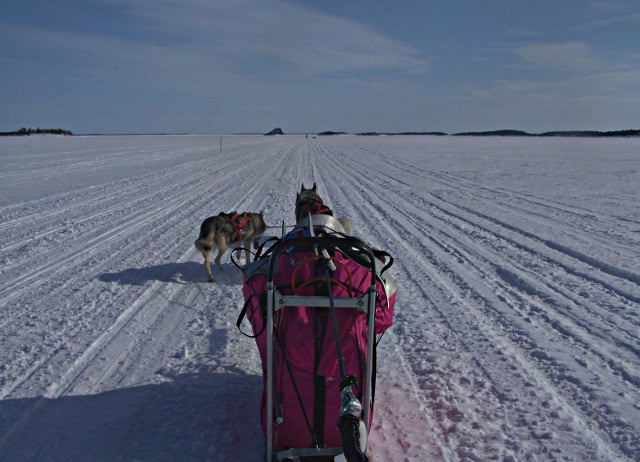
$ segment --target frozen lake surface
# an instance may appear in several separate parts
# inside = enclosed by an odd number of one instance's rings
[[[283,221],[292,226],[295,195],[302,184],[318,183],[319,192],[337,215],[352,218],[357,236],[394,256],[393,276],[399,289],[394,324],[379,344],[376,401],[369,453],[370,461],[640,461],[640,139],[493,138],[404,136],[346,137],[195,136],[34,137],[0,138],[0,459],[10,461],[140,460],[145,461],[263,460],[263,438],[259,422],[261,374],[257,346],[237,331],[235,322],[243,303],[241,273],[225,258],[226,272],[213,268],[216,283],[207,283],[201,257],[193,246],[203,219],[223,211],[263,211],[273,236]]]

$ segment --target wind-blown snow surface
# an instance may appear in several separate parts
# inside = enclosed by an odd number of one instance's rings
[[[261,384],[259,357],[253,340],[241,335],[234,325],[242,305],[241,272],[227,260],[223,274],[213,267],[216,283],[207,283],[201,257],[193,247],[202,219],[224,210],[264,211],[268,225],[293,224],[293,202],[301,183],[318,185],[320,194],[338,215],[353,218],[358,236],[395,256],[392,272],[399,289],[394,326],[380,342],[377,396],[369,454],[372,461],[638,461],[640,452],[640,140],[420,137],[139,136],[135,137],[45,137],[0,139],[0,460],[75,461],[260,461],[263,456],[263,439],[258,419]]]

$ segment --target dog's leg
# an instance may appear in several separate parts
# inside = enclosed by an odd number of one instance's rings
[[[250,258],[251,254],[250,251],[250,247],[252,239],[247,237],[244,241],[245,253],[245,265],[249,264],[251,262]]]
[[[201,237],[196,240],[194,244],[197,250],[203,255],[204,261],[205,270],[208,281],[213,282],[214,279],[211,273],[210,265],[213,257],[213,253],[216,249],[216,242],[208,241],[206,237]]]
[[[215,259],[215,262],[217,266],[221,272],[225,270],[221,263],[221,259],[224,254],[228,250],[230,246],[230,242],[226,239],[222,238],[223,239],[216,239],[218,251],[218,253]]]
[[[224,267],[222,265],[221,260],[223,253],[220,249],[215,259],[215,263],[220,271],[222,272],[224,271]]]
[[[214,282],[215,280],[212,275],[210,265],[211,267],[211,262],[215,248],[216,247],[214,247],[207,251],[203,251],[205,270],[207,277],[208,281],[210,282]]]

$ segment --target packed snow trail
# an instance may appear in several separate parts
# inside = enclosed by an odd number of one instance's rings
[[[563,460],[624,461],[640,460],[640,212],[638,205],[639,140],[405,137],[224,136],[221,151],[219,136],[152,136],[148,137],[35,137],[0,140],[0,311],[0,460],[262,460],[264,447],[259,421],[261,370],[256,344],[239,333],[234,324],[243,302],[241,273],[225,258],[226,272],[213,268],[216,283],[207,283],[201,258],[193,246],[202,220],[221,211],[264,211],[271,235],[278,235],[280,224],[292,225],[295,196],[301,184],[318,184],[320,194],[337,215],[352,218],[357,236],[394,256],[393,274],[399,289],[394,326],[379,345],[375,412],[369,454],[372,461]]]

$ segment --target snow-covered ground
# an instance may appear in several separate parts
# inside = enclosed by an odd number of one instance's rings
[[[640,139],[410,137],[196,136],[70,137],[0,138],[0,461],[260,461],[263,456],[263,439],[258,419],[261,384],[259,357],[253,340],[240,334],[234,325],[242,305],[241,273],[225,258],[225,272],[212,268],[218,282],[207,283],[201,257],[192,246],[204,218],[222,211],[264,211],[269,226],[292,225],[295,194],[302,184],[317,182],[321,195],[338,215],[353,218],[358,236],[395,256],[392,272],[399,289],[394,325],[379,345],[377,397],[369,454],[371,461],[639,461],[640,453]]]

